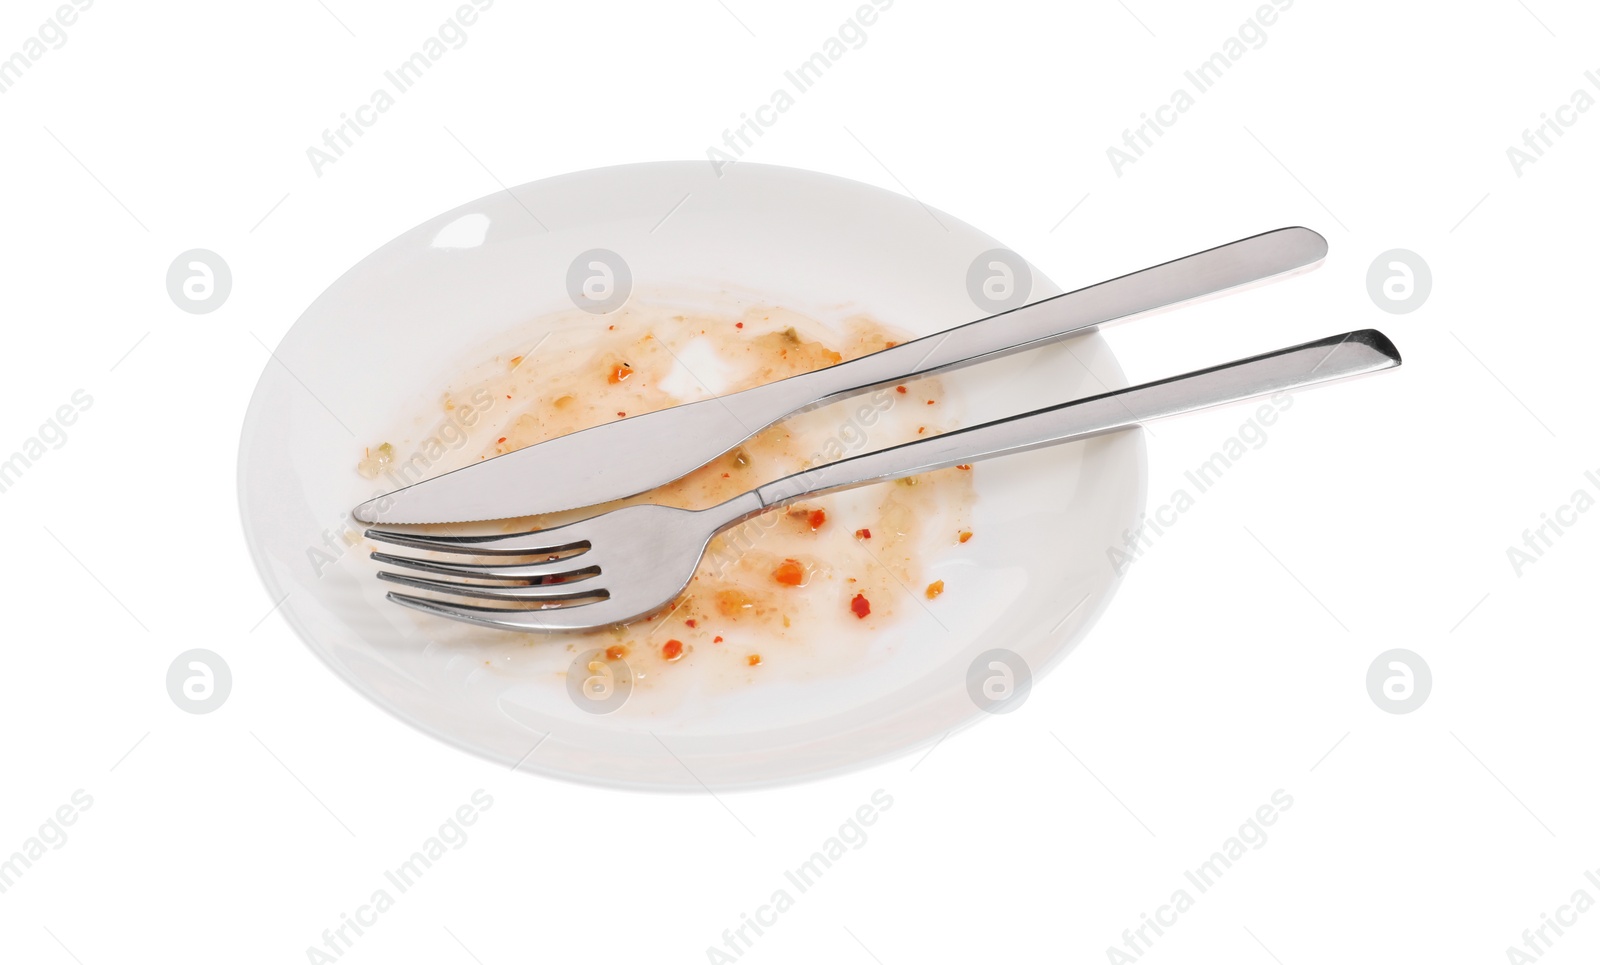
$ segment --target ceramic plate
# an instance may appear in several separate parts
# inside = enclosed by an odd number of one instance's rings
[[[950,216],[875,187],[810,172],[740,162],[717,175],[706,162],[665,162],[580,172],[499,192],[428,221],[388,243],[339,278],[290,329],[260,378],[242,431],[239,484],[244,529],[263,580],[293,629],[329,667],[376,704],[429,734],[507,767],[602,785],[691,790],[762,786],[813,778],[915,751],[989,712],[1015,707],[1029,680],[1051,669],[1102,613],[1119,581],[1107,557],[1144,503],[1145,465],[1142,437],[1126,433],[984,463],[972,477],[971,526],[982,538],[934,552],[925,567],[952,587],[935,605],[909,600],[855,660],[821,671],[800,661],[771,661],[742,685],[684,689],[668,700],[638,692],[601,714],[568,689],[573,650],[536,636],[479,631],[387,603],[349,509],[387,487],[354,471],[364,449],[424,414],[463,372],[518,343],[536,344],[551,326],[593,324],[605,315],[576,310],[569,270],[580,256],[600,249],[624,260],[628,298],[680,303],[686,311],[735,312],[753,305],[778,305],[835,327],[862,313],[912,336],[929,334],[990,314],[975,297],[1014,297],[1025,276],[1029,302],[1060,291],[1026,266],[984,295],[1000,243]],[[1091,335],[942,377],[951,422],[968,425],[1126,385],[1114,359],[1098,335]]]

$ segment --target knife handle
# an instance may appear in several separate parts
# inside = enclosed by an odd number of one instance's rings
[[[1335,336],[1166,379],[1054,406],[819,466],[775,481],[753,491],[762,507],[753,511],[747,494],[725,504],[747,515],[822,494],[1106,434],[1160,418],[1399,366],[1401,357],[1392,342],[1377,330],[1363,330]]]
[[[1327,255],[1327,243],[1319,234],[1305,227],[1287,227],[1242,239],[979,320],[842,363],[726,396],[722,399],[745,425],[765,425],[794,413],[863,392],[1027,350],[1090,331],[1102,324],[1177,305],[1315,266]]]

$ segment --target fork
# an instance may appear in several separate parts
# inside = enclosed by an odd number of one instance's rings
[[[589,629],[633,621],[659,612],[684,592],[713,536],[752,517],[818,495],[1110,433],[1169,416],[1399,366],[1399,351],[1381,332],[1362,329],[1169,378],[1037,410],[803,470],[699,511],[639,503],[551,529],[504,535],[448,537],[372,529],[365,535],[388,544],[449,554],[525,558],[514,563],[475,563],[413,558],[375,551],[371,557],[381,564],[478,582],[428,578],[381,570],[379,578],[414,590],[494,601],[502,606],[483,606],[390,592],[387,599],[420,611],[489,628],[541,632]]]

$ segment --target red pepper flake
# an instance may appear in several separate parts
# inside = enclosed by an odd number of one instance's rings
[[[820,509],[815,509],[810,512],[807,517],[807,521],[810,528],[814,531],[820,528],[826,522],[826,514],[824,510]]]
[[[955,468],[965,471],[970,471],[973,467],[969,464],[958,464]]]
[[[902,394],[906,394],[908,390],[905,385],[901,385],[896,387],[896,392]]]
[[[690,618],[685,620],[685,625],[690,628],[695,628],[697,625],[697,619]]]
[[[743,322],[740,322],[736,323],[736,328],[738,329],[742,329],[744,328],[744,324]]]
[[[507,437],[501,437],[496,441],[499,443],[504,443],[507,441]]]
[[[926,598],[930,600],[937,598],[944,592],[945,584],[943,580],[938,580],[929,584],[925,591]]]
[[[618,411],[617,414],[618,417],[626,417],[626,413],[622,411]]]
[[[926,405],[931,405],[935,404],[935,400],[930,399],[926,401]]]
[[[747,664],[752,667],[760,665],[762,661],[759,654],[750,654],[747,658]]]
[[[805,577],[805,572],[803,567],[797,560],[790,558],[784,560],[772,573],[774,580],[780,584],[788,586],[798,586],[803,584]]]
[[[713,643],[716,644],[720,644],[725,639],[720,635],[714,636]]]
[[[670,639],[662,646],[661,651],[662,657],[668,661],[675,661],[681,657],[683,653],[683,643],[676,639]]]
[[[628,654],[628,649],[622,645],[615,645],[605,649],[605,655],[608,660],[620,660]]]
[[[969,541],[973,535],[971,531],[961,531],[958,536],[958,542],[963,544]]]
[[[871,539],[871,534],[870,529],[867,528],[857,529],[854,536],[858,539]]]
[[[863,619],[871,612],[870,604],[863,594],[858,593],[851,601],[850,606],[851,610],[858,618]]]

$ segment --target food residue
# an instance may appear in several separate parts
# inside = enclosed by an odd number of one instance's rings
[[[667,611],[630,624],[576,633],[522,635],[529,647],[601,648],[607,661],[633,660],[632,653],[660,655],[654,671],[635,672],[634,687],[648,687],[692,664],[697,677],[736,665],[799,668],[820,648],[841,648],[861,660],[864,643],[914,609],[904,587],[922,585],[929,600],[945,591],[943,582],[918,579],[946,532],[970,539],[971,476],[964,466],[814,498],[747,520],[712,540],[686,591]],[[606,328],[595,328],[589,315],[553,322],[554,335],[532,356],[501,352],[443,398],[443,416],[360,451],[357,468],[362,476],[395,489],[557,436],[622,418],[769,383],[879,351],[902,340],[873,320],[858,314],[833,327],[784,309],[759,305],[722,320],[636,301],[609,316]],[[939,378],[918,379],[914,401],[905,385],[881,389],[785,419],[751,437],[712,463],[649,493],[601,508],[649,501],[699,510],[803,470],[958,427],[945,400]],[[593,507],[573,513],[481,524],[476,532],[513,532],[559,525],[594,513]],[[664,642],[652,633],[670,618],[678,634]],[[698,643],[703,646],[694,662],[682,660]],[[743,646],[711,648],[730,638]],[[920,421],[938,411],[939,424]]]

